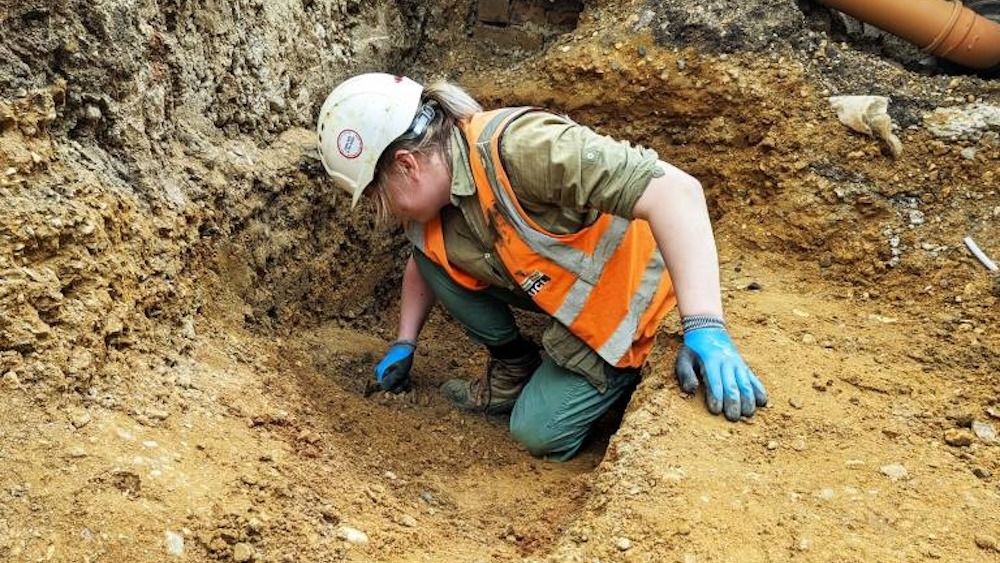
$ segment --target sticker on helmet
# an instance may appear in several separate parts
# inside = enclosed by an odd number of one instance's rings
[[[363,142],[359,133],[351,129],[345,129],[338,135],[337,142],[338,149],[341,155],[348,159],[353,159],[359,157],[363,150]]]

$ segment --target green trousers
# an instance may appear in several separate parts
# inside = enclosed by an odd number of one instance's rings
[[[512,437],[526,447],[532,455],[556,461],[567,461],[578,452],[594,422],[618,401],[629,397],[639,378],[638,372],[607,369],[607,389],[603,394],[582,376],[556,364],[545,356],[542,364],[534,373],[518,398],[511,414],[509,426]],[[482,291],[471,291],[455,283],[446,272],[415,249],[414,257],[419,270],[439,301],[452,316],[461,323],[471,338],[484,345],[497,346],[511,341],[520,334],[509,306],[540,312],[529,298],[504,289],[491,287]]]

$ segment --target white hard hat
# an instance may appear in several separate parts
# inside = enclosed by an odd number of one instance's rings
[[[334,181],[352,195],[352,209],[359,200],[364,190],[374,177],[376,164],[386,147],[410,129],[419,108],[423,86],[405,77],[379,73],[360,74],[344,81],[331,92],[322,106],[318,120],[319,150],[324,167]]]

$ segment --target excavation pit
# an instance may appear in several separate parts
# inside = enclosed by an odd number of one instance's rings
[[[1000,528],[994,479],[1000,468],[985,425],[996,425],[996,281],[960,245],[966,234],[997,257],[996,126],[941,139],[925,125],[924,114],[938,107],[997,106],[999,94],[992,82],[905,67],[833,39],[814,14],[790,1],[667,3],[498,2],[509,22],[483,20],[480,2],[222,1],[206,7],[31,2],[6,7],[0,50],[0,405],[0,560],[163,561],[181,549],[185,560],[329,561],[692,560],[991,560]],[[313,125],[321,99],[340,79],[373,68],[462,83],[487,107],[534,105],[560,112],[615,138],[641,143],[702,180],[718,239],[726,314],[738,346],[770,389],[772,404],[753,419],[734,425],[706,413],[702,396],[683,397],[671,375],[679,335],[675,315],[664,324],[645,376],[619,423],[611,417],[575,460],[561,465],[532,458],[509,437],[504,420],[453,411],[436,389],[448,377],[477,377],[487,358],[444,313],[434,312],[421,342],[410,394],[371,393],[371,368],[394,338],[401,268],[410,250],[398,232],[378,232],[369,212],[353,213],[316,158]],[[886,95],[905,152],[895,160],[875,141],[839,124],[826,97],[851,93]],[[528,335],[538,333],[539,318],[519,316]]]

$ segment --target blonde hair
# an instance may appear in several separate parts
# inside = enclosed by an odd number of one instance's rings
[[[390,176],[400,173],[394,157],[397,150],[404,150],[430,156],[437,155],[451,170],[450,140],[452,132],[458,121],[465,120],[482,111],[482,107],[467,93],[460,87],[443,80],[439,80],[425,87],[421,97],[421,104],[431,104],[437,110],[423,135],[418,138],[403,137],[391,143],[382,153],[376,165],[374,180],[366,189],[366,195],[373,205],[377,224],[383,227],[393,226],[398,222],[391,210],[391,196],[387,192],[387,181]]]

